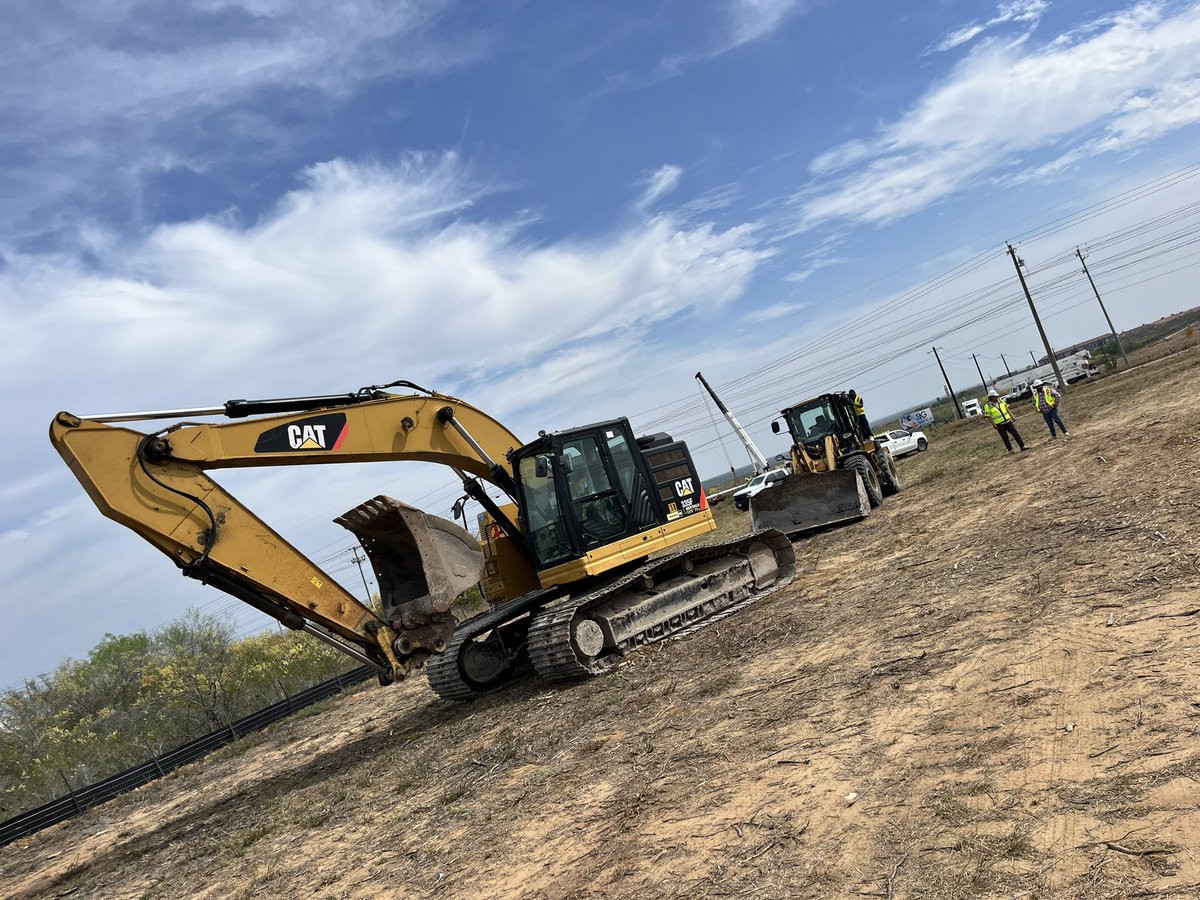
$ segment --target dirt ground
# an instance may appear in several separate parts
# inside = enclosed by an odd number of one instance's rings
[[[101,808],[0,850],[0,894],[10,897],[409,897],[1100,898],[1200,896],[1200,351],[1194,348],[1070,391],[1063,411],[1073,436],[1053,442],[1032,410],[1018,416],[1031,452],[1009,456],[988,424],[977,419],[939,430],[929,451],[899,462],[907,488],[864,522],[797,543],[799,574],[792,584],[709,629],[646,651],[607,677],[562,688],[530,681],[468,706],[438,702],[421,679],[346,696]],[[724,529],[745,528],[746,516],[723,504]]]

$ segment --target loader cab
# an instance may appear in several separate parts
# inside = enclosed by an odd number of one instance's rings
[[[782,418],[794,442],[805,446],[810,452],[821,453],[825,437],[833,435],[839,438],[843,446],[855,445],[863,439],[858,433],[859,427],[852,405],[845,395],[825,394],[783,410]],[[777,419],[772,424],[772,431],[778,434],[782,430]]]
[[[624,418],[546,435],[516,451],[511,458],[519,493],[520,527],[527,536],[539,570],[579,558],[607,544],[700,511],[704,507],[700,482],[685,444],[662,434],[635,439],[629,422]]]

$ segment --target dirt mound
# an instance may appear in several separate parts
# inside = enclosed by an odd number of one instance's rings
[[[319,896],[566,897],[1155,897],[1200,895],[1200,591],[1200,412],[1200,352],[1193,350],[1071,391],[1063,412],[1073,436],[1053,442],[1032,411],[1018,420],[1031,452],[1008,456],[988,424],[975,420],[939,431],[929,452],[900,462],[907,489],[864,522],[800,542],[798,576],[790,587],[687,639],[652,648],[609,676],[561,689],[532,681],[469,706],[437,702],[421,680],[362,691],[70,822],[0,851],[0,890],[7,896],[179,897]],[[743,528],[746,516],[724,505],[725,529]]]

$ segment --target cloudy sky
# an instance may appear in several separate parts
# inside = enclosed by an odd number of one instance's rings
[[[158,552],[98,514],[45,438],[53,413],[207,407],[232,399],[339,393],[403,378],[473,401],[525,437],[616,415],[688,439],[706,476],[747,461],[726,428],[716,429],[691,377],[702,369],[769,455],[786,449],[767,427],[774,410],[811,392],[857,387],[876,415],[901,410],[943,390],[929,347],[942,347],[952,381],[975,383],[973,352],[989,376],[1041,349],[1003,244],[1018,243],[1052,343],[1063,347],[1105,329],[1073,254],[1082,245],[1119,328],[1194,305],[1200,208],[1200,3],[1043,0],[902,4],[800,0],[643,0],[600,4],[486,0],[193,0],[56,4],[19,0],[1,8],[0,121],[0,375],[9,426],[0,478],[0,576],[4,580],[0,688],[84,654],[104,635],[157,626],[191,607],[235,617],[240,632],[263,627],[262,617],[180,575]],[[431,466],[388,465],[227,473],[220,480],[353,591],[364,593],[348,535],[329,521],[366,497],[385,492],[444,515],[456,495],[453,477]]]

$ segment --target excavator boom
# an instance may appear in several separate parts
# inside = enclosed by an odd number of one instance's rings
[[[376,498],[337,519],[362,539],[376,569],[387,616],[381,619],[206,474],[210,468],[325,464],[388,460],[415,460],[439,463],[512,491],[511,479],[497,461],[522,442],[493,418],[457,398],[432,393],[423,395],[368,397],[343,407],[321,407],[232,423],[175,425],[157,433],[145,434],[99,420],[124,420],[141,414],[118,414],[89,418],[59,412],[50,428],[51,441],[103,514],[133,530],[174,560],[184,573],[231,593],[292,628],[307,630],[376,668],[385,682],[399,676],[448,645],[455,625],[449,607],[456,595],[479,580],[484,561],[477,541],[463,529],[387,498]],[[330,398],[301,398],[299,403],[326,402]],[[225,408],[189,412],[209,415]],[[289,401],[261,401],[259,407]]]

